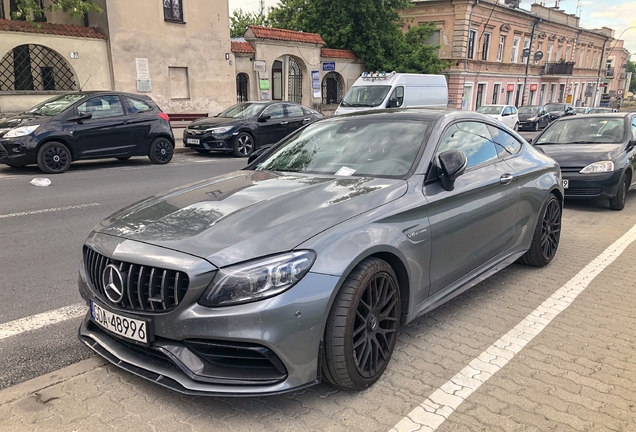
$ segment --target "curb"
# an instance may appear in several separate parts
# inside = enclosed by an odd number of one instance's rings
[[[99,357],[95,356],[72,365],[16,385],[0,391],[0,406],[28,396],[34,393],[69,380],[73,378],[108,364],[108,361]]]

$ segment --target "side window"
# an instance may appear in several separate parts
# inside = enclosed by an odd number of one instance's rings
[[[287,113],[287,117],[293,118],[298,117],[303,117],[304,115],[303,109],[300,106],[291,104],[285,104],[285,106]]]
[[[151,106],[137,99],[129,98],[130,97],[125,97],[126,102],[127,106],[127,113],[130,114],[141,113],[154,110]]]
[[[518,112],[516,107],[512,107],[510,108],[512,115],[516,115],[517,113]]]
[[[390,97],[389,100],[393,99],[397,99],[398,101],[398,107],[402,107],[404,100],[404,87],[400,86],[395,88]]]
[[[522,148],[522,144],[515,138],[511,135],[505,131],[496,127],[488,125],[488,128],[495,144],[495,147],[500,157],[504,158],[512,154],[518,153]]]
[[[632,140],[636,139],[636,118],[635,116],[632,120],[632,128],[631,126],[632,134]]]
[[[263,111],[262,115],[270,115],[272,120],[273,119],[281,119],[285,117],[285,114],[284,109],[282,104],[275,104],[268,107]]]
[[[510,115],[512,114],[512,110],[511,107],[507,106],[508,107],[505,107],[503,111],[503,115]]]
[[[90,113],[93,119],[105,118],[125,115],[121,101],[118,96],[112,95],[107,95],[105,96],[100,96],[89,99],[77,108],[78,113],[81,114]]]
[[[460,150],[466,154],[468,161],[467,168],[483,164],[494,160],[498,160],[498,155],[493,142],[488,128],[485,124],[477,122],[461,122],[452,125],[447,129],[442,138],[438,149],[437,154],[450,150]]]

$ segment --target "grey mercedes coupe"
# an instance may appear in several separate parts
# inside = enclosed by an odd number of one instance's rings
[[[148,198],[118,212],[96,226],[85,242],[78,289],[90,308],[79,330],[79,340],[119,367],[178,392],[205,395],[267,395],[295,390],[326,380],[336,387],[362,390],[377,381],[389,363],[400,328],[516,261],[533,266],[546,266],[555,256],[560,238],[563,190],[559,165],[500,123],[478,113],[429,110],[389,110],[332,118],[309,125],[262,153],[245,169]]]

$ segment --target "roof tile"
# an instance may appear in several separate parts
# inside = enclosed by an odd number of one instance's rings
[[[250,42],[235,41],[231,41],[231,51],[235,53],[247,53],[254,54],[257,52],[256,51]]]
[[[251,25],[249,27],[257,38],[264,39],[278,40],[296,42],[324,45],[325,43],[321,36],[319,34],[294,31],[290,30],[273,28],[269,27]]]
[[[333,49],[327,48],[321,48],[321,57],[326,58],[352,59],[357,59],[357,56],[350,50]]]
[[[10,20],[0,19],[0,31],[6,31],[30,33],[46,34],[64,36],[68,36],[90,38],[107,40],[107,36],[98,28],[75,25],[70,25],[47,23],[38,23],[38,27],[26,21]]]

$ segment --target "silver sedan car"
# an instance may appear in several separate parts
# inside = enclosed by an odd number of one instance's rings
[[[387,366],[395,346],[399,328],[454,297],[515,261],[534,266],[548,265],[557,252],[560,237],[563,191],[559,165],[497,121],[478,113],[424,110],[392,110],[332,118],[309,125],[262,153],[245,169],[155,196],[121,210],[97,225],[85,242],[78,287],[89,308],[78,338],[93,350],[125,370],[182,393],[233,396],[274,394],[302,388],[325,380],[341,389],[364,389],[378,380]]]

